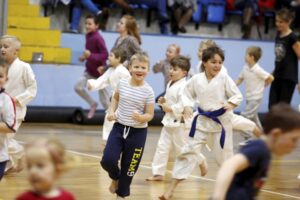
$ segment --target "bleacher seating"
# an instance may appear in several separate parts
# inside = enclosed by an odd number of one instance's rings
[[[46,17],[40,17],[40,6],[36,5],[30,5],[28,0],[8,0],[8,23],[7,34],[15,35],[21,39],[22,45],[19,55],[21,59],[28,62],[32,62],[35,54],[40,54],[43,58],[43,62],[48,63],[70,63],[71,59],[71,50],[68,48],[60,48],[61,30],[50,30],[50,18]]]

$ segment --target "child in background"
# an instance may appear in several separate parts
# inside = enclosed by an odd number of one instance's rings
[[[96,79],[104,73],[105,69],[106,62],[108,55],[107,49],[103,38],[98,31],[99,26],[97,21],[94,16],[88,15],[85,21],[85,26],[87,34],[86,35],[86,41],[84,54],[80,57],[80,61],[86,61],[85,67],[86,67],[84,74],[80,78],[76,84],[74,88],[78,95],[82,97],[90,106],[90,110],[87,116],[89,119],[93,117],[95,112],[98,105],[87,92],[85,88],[86,88],[87,80],[90,79]],[[109,107],[109,93],[107,89],[99,90],[99,98],[105,110]]]
[[[7,138],[6,134],[8,133],[15,132],[16,116],[15,104],[12,98],[5,92],[4,87],[5,84],[7,80],[7,76],[8,70],[5,66],[5,63],[0,60],[0,182],[5,172],[6,163],[10,160],[9,159],[7,142]]]
[[[250,141],[247,145],[242,148],[239,153],[238,153],[228,160],[224,162],[218,173],[214,191],[211,200],[240,200],[255,199],[263,185],[267,177],[268,171],[270,167],[271,158],[271,154],[275,154],[279,156],[282,156],[291,152],[297,147],[297,143],[300,137],[300,113],[294,110],[287,104],[282,103],[272,107],[268,114],[266,116],[264,122],[264,131],[265,135],[262,139]]]
[[[37,91],[37,85],[34,74],[29,64],[22,61],[18,58],[18,53],[21,47],[21,42],[17,37],[10,35],[5,35],[1,37],[0,42],[1,56],[4,61],[8,67],[8,79],[4,87],[6,92],[13,98],[16,106],[16,124],[14,130],[17,131],[25,117],[27,109],[26,106],[36,95]],[[24,151],[23,146],[18,143],[14,138],[16,134],[12,132],[7,134],[8,146],[8,150],[10,159],[6,166],[6,173],[13,172],[17,172],[21,171],[24,167]]]
[[[252,46],[247,48],[245,58],[246,65],[245,65],[236,82],[237,85],[240,85],[244,80],[246,89],[246,106],[245,110],[241,112],[241,115],[255,122],[258,127],[262,130],[262,126],[258,116],[258,110],[261,104],[263,97],[264,88],[270,84],[274,79],[272,75],[261,68],[258,62],[262,55],[262,51],[260,47],[256,46]]]
[[[170,62],[174,57],[179,55],[180,53],[180,46],[179,46],[175,44],[170,44],[167,49],[166,52],[166,57],[165,59],[160,61],[153,66],[153,71],[154,73],[158,73],[160,72],[163,74],[164,78],[164,92],[165,90],[170,80],[169,74],[170,70]],[[159,98],[159,97],[163,96],[165,92],[162,93],[156,97],[156,102]]]
[[[206,143],[213,148],[217,164],[221,165],[225,160],[230,158],[233,154],[232,127],[232,121],[231,123],[232,114],[231,110],[240,104],[242,100],[242,95],[232,79],[225,73],[220,73],[224,59],[224,52],[218,47],[210,47],[203,52],[202,61],[202,67],[204,72],[194,75],[191,79],[187,81],[182,97],[182,101],[184,108],[183,115],[185,119],[190,119],[193,115],[193,107],[195,103],[198,108],[198,114],[194,117],[191,130],[189,134],[190,137],[188,141],[181,150],[181,154],[176,159],[173,170],[172,176],[173,178],[171,184],[163,195],[159,197],[161,200],[170,199],[172,196],[177,185],[191,174],[196,165],[198,165],[202,160],[201,151]]]
[[[154,117],[154,94],[153,90],[145,80],[146,75],[149,73],[149,57],[143,53],[139,53],[132,56],[129,65],[129,70],[131,74],[131,78],[127,79],[121,79],[114,94],[108,114],[108,120],[114,120],[116,121],[110,134],[105,148],[101,162],[101,166],[108,172],[109,176],[112,180],[111,184],[109,188],[110,192],[117,195],[117,199],[124,199],[125,197],[130,195],[130,184],[137,170],[143,154],[144,146],[146,141],[148,122]],[[120,161],[120,169],[119,166],[119,159]]]
[[[130,74],[128,70],[122,63],[126,61],[127,57],[125,51],[121,49],[112,49],[110,54],[108,58],[110,68],[101,76],[97,79],[90,79],[87,81],[88,89],[91,90],[100,90],[105,88],[109,85],[111,87],[113,92],[112,96],[114,96],[114,92],[116,89],[119,82],[122,78],[129,78]],[[111,122],[107,120],[107,113],[105,116],[103,127],[103,132],[102,139],[106,141],[112,128],[114,121],[111,121]]]
[[[65,149],[62,143],[57,140],[53,139],[39,139],[27,145],[25,153],[26,161],[28,172],[28,179],[32,188],[32,189],[23,193],[16,198],[16,200],[75,200],[74,196],[69,192],[63,189],[56,186],[56,183],[64,170],[66,166],[66,160]]]
[[[152,163],[152,174],[154,175],[145,180],[152,181],[159,181],[163,180],[167,165],[169,154],[172,146],[176,156],[180,154],[180,150],[184,145],[188,138],[188,133],[185,127],[184,121],[182,117],[183,107],[180,100],[184,88],[186,84],[186,77],[190,68],[190,63],[189,58],[180,55],[174,57],[170,62],[171,67],[169,72],[170,76],[170,81],[167,86],[165,96],[159,98],[158,102],[162,109],[165,113],[164,117],[162,121],[163,126]],[[206,162],[201,162],[201,175],[205,175],[207,172],[207,166]]]

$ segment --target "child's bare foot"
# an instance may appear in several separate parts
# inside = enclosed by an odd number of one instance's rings
[[[159,196],[159,199],[162,200],[168,200],[172,198],[173,194],[173,192],[169,191],[167,192],[166,192],[161,196]]]
[[[162,181],[163,180],[163,176],[161,175],[154,175],[152,176],[147,178],[146,181]]]
[[[112,180],[112,181],[109,187],[109,191],[113,194],[115,193],[118,187],[118,181],[116,180]]]
[[[208,172],[208,167],[206,159],[205,158],[199,166],[201,172],[201,176],[205,176]]]

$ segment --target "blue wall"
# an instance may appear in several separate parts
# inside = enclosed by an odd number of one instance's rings
[[[87,104],[77,96],[73,89],[74,84],[84,71],[84,65],[78,61],[78,58],[84,49],[85,38],[84,35],[72,34],[63,34],[61,41],[63,47],[68,47],[72,49],[72,65],[47,65],[33,64],[32,66],[38,82],[38,95],[30,105],[45,106],[80,106],[84,108],[88,108]],[[268,72],[272,72],[274,65],[274,42],[256,41],[247,41],[227,39],[214,39],[225,51],[225,64],[231,77],[236,79],[244,63],[244,56],[246,48],[251,45],[255,45],[260,46],[263,50],[263,55],[260,61],[261,66]],[[175,43],[181,46],[181,53],[184,55],[188,55],[191,59],[192,66],[194,67],[198,64],[197,51],[200,41],[208,38],[194,37],[167,36],[153,35],[142,35],[142,48],[149,54],[152,65],[159,60],[165,58],[165,51],[168,45],[172,43]],[[153,88],[156,95],[160,94],[163,90],[163,76],[160,74],[149,73],[147,80]],[[117,33],[105,33],[102,34],[106,42],[107,48],[111,49],[118,35]],[[269,87],[265,90],[264,100],[260,110],[262,112],[266,112],[267,110]],[[292,103],[295,108],[300,102],[300,97],[296,90],[294,96]],[[237,112],[244,108],[245,101],[241,106],[237,108]],[[93,91],[92,96],[97,99],[97,93]],[[242,93],[244,93],[243,86],[241,88]]]

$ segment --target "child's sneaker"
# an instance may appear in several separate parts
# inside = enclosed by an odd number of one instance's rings
[[[93,103],[91,107],[87,117],[88,117],[88,119],[94,118],[93,117],[94,115],[98,104],[96,103],[97,102]]]

